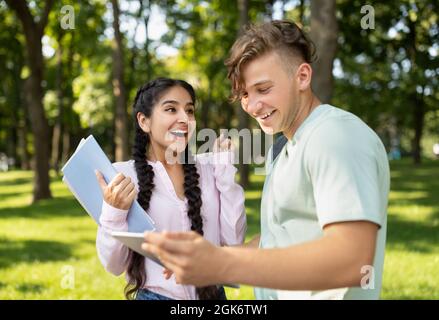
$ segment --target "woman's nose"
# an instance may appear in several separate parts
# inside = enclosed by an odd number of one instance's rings
[[[183,110],[178,113],[178,122],[187,123],[188,123],[189,119],[189,118],[186,112]]]

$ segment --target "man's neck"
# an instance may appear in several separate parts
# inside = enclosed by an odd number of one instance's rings
[[[292,124],[287,130],[283,131],[284,136],[290,141],[300,126],[312,112],[315,108],[321,104],[321,101],[311,92],[308,98],[304,99],[300,106],[298,111],[295,117],[292,122]]]

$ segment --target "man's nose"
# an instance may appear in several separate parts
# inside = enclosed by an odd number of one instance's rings
[[[257,116],[262,108],[262,102],[257,99],[251,99],[249,98],[247,103],[247,107],[246,112],[250,114],[252,116]]]

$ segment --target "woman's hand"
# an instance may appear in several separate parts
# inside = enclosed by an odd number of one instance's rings
[[[134,183],[132,183],[130,178],[123,175],[124,174],[119,173],[114,177],[108,185],[102,175],[99,171],[95,171],[97,179],[102,190],[104,199],[106,203],[118,209],[124,210],[128,210],[131,206],[133,202],[136,198],[137,194]]]
[[[163,274],[166,280],[169,280],[173,274],[173,271],[169,269],[166,268],[163,270]]]
[[[231,140],[232,139],[227,138],[222,134],[215,140],[213,148],[213,152],[217,152],[234,151],[234,146]]]

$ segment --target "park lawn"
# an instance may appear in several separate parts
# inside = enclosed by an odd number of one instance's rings
[[[97,257],[95,247],[96,225],[81,208],[59,178],[52,176],[51,188],[55,199],[41,201],[35,205],[29,205],[32,188],[32,173],[28,171],[13,171],[0,174],[0,299],[123,299],[124,276],[116,277],[104,271]],[[409,161],[391,162],[392,172],[392,190],[390,195],[388,225],[388,236],[382,294],[382,299],[439,299],[439,161],[427,161],[420,167],[413,167]],[[263,181],[263,176],[252,176],[252,186],[246,192],[246,203],[248,218],[248,228],[247,241],[259,231],[259,204]],[[244,286],[239,289],[226,289],[229,299],[255,299],[251,287]]]

